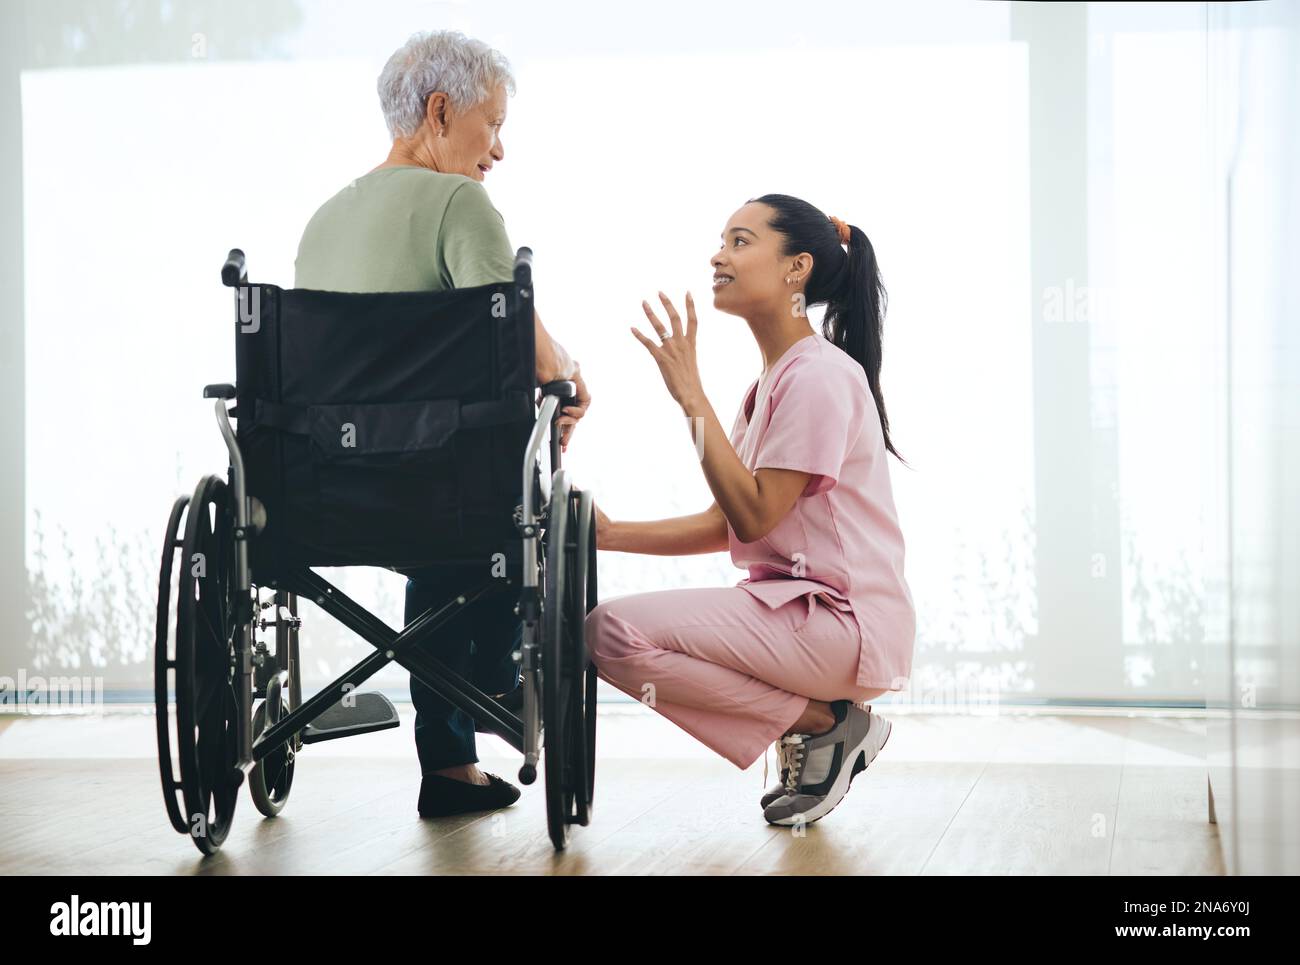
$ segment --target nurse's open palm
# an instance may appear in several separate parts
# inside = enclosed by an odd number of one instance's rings
[[[659,295],[671,324],[671,331],[665,328],[647,302],[643,301],[642,305],[647,317],[661,340],[657,345],[635,327],[631,328],[632,333],[648,350],[658,365],[665,384],[673,398],[684,407],[703,395],[696,357],[696,341],[697,321],[692,297],[688,291],[685,297],[688,321],[684,332],[678,313],[668,298],[661,291]]]

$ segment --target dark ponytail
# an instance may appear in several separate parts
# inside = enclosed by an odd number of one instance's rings
[[[804,201],[784,194],[768,194],[749,200],[767,205],[775,211],[769,225],[784,237],[783,257],[807,251],[813,258],[813,267],[806,286],[807,304],[826,304],[822,328],[824,337],[856,360],[864,369],[877,409],[886,449],[907,464],[892,444],[880,382],[883,320],[887,305],[887,294],[881,281],[874,249],[866,234],[856,226],[850,225],[847,255],[841,245],[838,230],[825,213]]]

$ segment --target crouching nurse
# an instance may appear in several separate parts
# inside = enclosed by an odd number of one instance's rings
[[[892,494],[886,453],[901,459],[891,443],[880,384],[883,295],[872,245],[863,232],[791,196],[772,194],[749,201],[730,217],[713,258],[715,308],[745,320],[763,358],[763,371],[747,391],[728,436],[702,389],[696,358],[696,313],[688,292],[685,329],[674,305],[660,292],[667,327],[648,303],[642,305],[658,340],[631,329],[660,369],[665,385],[702,443],[701,466],[715,501],[701,513],[658,521],[614,521],[597,511],[598,549],[674,556],[730,550],[734,563],[749,572],[736,586],[647,592],[608,599],[587,614],[585,636],[600,677],[653,709],[743,770],[775,742],[782,776],[760,799],[766,821],[783,825],[816,821],[842,801],[854,776],[869,765],[889,737],[891,723],[864,702],[906,685],[913,653],[916,614],[904,575],[904,545]],[[821,334],[811,328],[804,307],[826,304]]]

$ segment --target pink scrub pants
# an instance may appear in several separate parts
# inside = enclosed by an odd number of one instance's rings
[[[861,635],[852,614],[804,596],[773,610],[741,587],[668,590],[627,595],[602,602],[585,617],[586,642],[600,678],[654,709],[743,771],[802,716],[810,699],[825,701],[848,699],[858,703],[886,692],[856,685]]]

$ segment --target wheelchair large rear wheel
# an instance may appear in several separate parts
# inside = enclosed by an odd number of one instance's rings
[[[589,823],[594,782],[594,689],[584,633],[588,597],[589,555],[587,543],[594,538],[594,513],[590,496],[571,492],[559,469],[551,494],[552,517],[548,529],[542,651],[543,724],[548,830],[556,851],[567,845],[569,825]]]
[[[160,773],[167,812],[175,830],[188,835],[202,853],[215,854],[228,834],[243,774],[238,765],[234,658],[237,641],[233,524],[226,483],[217,476],[206,476],[199,483],[192,497],[177,499],[169,518],[160,573],[155,646],[155,695]],[[176,592],[174,633],[170,632],[172,591]]]

